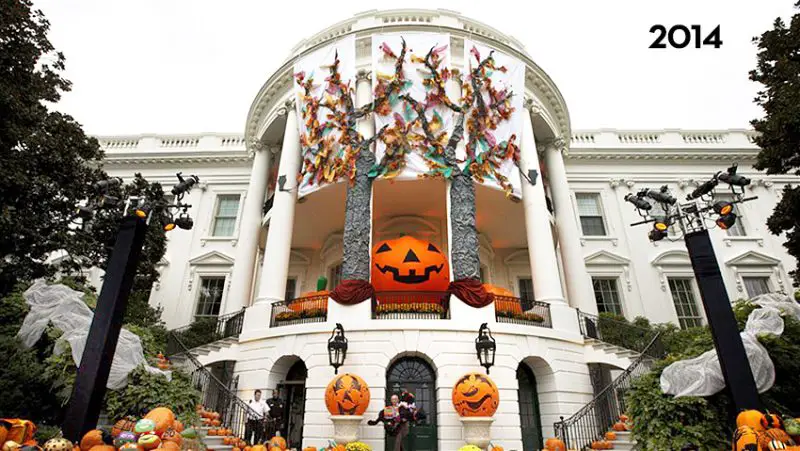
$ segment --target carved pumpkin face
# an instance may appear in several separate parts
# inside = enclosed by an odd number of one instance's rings
[[[332,415],[362,415],[366,410],[368,406],[370,398],[369,388],[363,379],[354,374],[347,373],[334,377],[328,385],[325,392],[325,397],[326,407]]]
[[[405,236],[397,239],[379,242],[373,249],[373,264],[371,274],[371,281],[376,291],[446,291],[449,285],[449,265],[446,256],[434,245],[426,241],[419,240],[410,236]]]
[[[126,431],[134,431],[135,426],[136,422],[135,418],[131,417],[127,417],[117,421],[114,425],[111,430],[111,435],[116,438],[121,432]]]
[[[763,450],[770,449],[785,449],[778,446],[772,443],[775,442],[785,445],[794,445],[794,441],[792,439],[786,432],[781,429],[775,428],[771,428],[758,435],[758,440],[759,444]]]
[[[285,450],[287,445],[286,441],[283,437],[277,436],[275,436],[270,439],[269,443],[269,447],[274,448],[278,448],[281,450]]]
[[[545,451],[566,451],[566,447],[565,443],[561,440],[557,438],[549,438],[545,443]]]
[[[494,382],[486,375],[479,373],[467,373],[458,380],[454,386],[452,394],[452,399],[455,410],[461,417],[491,417],[496,411],[499,404],[499,394],[498,389]]]

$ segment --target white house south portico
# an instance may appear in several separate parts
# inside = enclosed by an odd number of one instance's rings
[[[451,451],[462,446],[462,425],[451,403],[452,387],[465,372],[480,370],[474,344],[480,326],[486,322],[497,345],[491,373],[501,399],[491,427],[491,439],[509,449],[537,449],[554,433],[554,423],[577,412],[602,388],[597,381],[629,366],[638,353],[599,344],[587,330],[586,319],[603,312],[689,326],[705,323],[689,260],[680,241],[649,242],[645,232],[627,226],[638,219],[623,197],[643,186],[667,185],[686,194],[725,164],[740,162],[740,172],[755,179],[751,190],[761,201],[739,205],[740,225],[734,230],[712,230],[712,238],[731,299],[790,289],[786,267],[794,263],[763,223],[784,185],[797,180],[788,176],[762,176],[749,169],[758,151],[748,130],[684,131],[571,130],[567,105],[553,82],[516,40],[480,22],[443,10],[370,11],[334,25],[298,44],[258,92],[249,111],[244,135],[101,137],[109,175],[127,174],[133,166],[150,180],[168,182],[178,167],[199,176],[202,185],[187,196],[196,225],[190,234],[170,235],[161,280],[150,299],[162,307],[170,330],[200,319],[245,313],[239,334],[195,355],[204,366],[230,362],[236,392],[245,400],[256,390],[281,389],[290,407],[285,433],[293,447],[320,446],[335,434],[325,403],[325,388],[333,376],[327,345],[335,324],[343,325],[349,345],[340,373],[358,374],[369,386],[372,397],[364,416],[374,419],[391,394],[409,389],[428,415],[409,435],[411,449]],[[388,449],[384,429],[361,424],[358,436],[375,449]]]

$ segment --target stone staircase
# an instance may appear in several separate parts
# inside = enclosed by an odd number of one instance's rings
[[[202,442],[206,447],[208,451],[231,451],[234,447],[231,445],[227,445],[223,444],[224,436],[210,436],[206,433],[208,433],[209,427],[201,427],[197,429]]]
[[[637,443],[630,431],[621,432],[615,431],[617,438],[611,442],[614,450],[621,450],[626,451],[639,449],[636,447]]]

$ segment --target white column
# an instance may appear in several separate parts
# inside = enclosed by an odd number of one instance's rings
[[[251,145],[255,150],[250,180],[245,198],[240,221],[239,234],[234,262],[225,309],[225,313],[231,313],[249,305],[252,292],[252,285],[258,247],[258,237],[261,226],[262,212],[267,185],[270,162],[269,150],[259,141]]]
[[[548,211],[546,203],[541,175],[533,186],[524,179],[522,181],[522,200],[524,211],[526,231],[534,294],[537,301],[565,304],[560,281],[557,262]],[[530,168],[539,171],[539,163],[530,112],[526,109],[524,113],[523,126],[523,133],[521,145],[521,169],[525,175]]]
[[[569,305],[588,313],[598,313],[590,278],[587,272],[580,244],[580,234],[571,198],[563,156],[566,151],[566,144],[561,138],[548,144],[545,150],[545,159],[555,215],[567,292]]]
[[[299,170],[301,157],[297,116],[294,106],[294,100],[286,103],[286,111],[287,117],[279,165],[278,176],[286,176],[286,181],[283,192],[276,186],[270,220],[262,268],[261,279],[255,303],[266,303],[284,300],[290,259],[294,220],[298,191],[297,175]]]

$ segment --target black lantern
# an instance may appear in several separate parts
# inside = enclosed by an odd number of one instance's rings
[[[344,364],[346,356],[348,345],[343,327],[340,323],[336,323],[336,326],[332,332],[331,336],[328,341],[328,352],[330,365],[334,367],[335,374],[338,374],[338,368]]]
[[[483,323],[479,329],[478,337],[476,338],[475,343],[477,355],[481,366],[485,367],[488,375],[489,373],[489,368],[494,365],[496,350],[496,341],[492,336],[487,324],[488,323]]]

